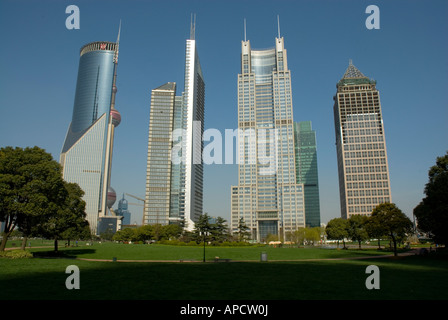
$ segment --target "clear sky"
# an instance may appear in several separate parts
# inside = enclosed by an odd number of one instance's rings
[[[273,47],[278,32],[277,14],[280,18],[280,32],[285,41],[291,73],[295,121],[311,121],[317,135],[321,214],[323,224],[340,215],[337,164],[333,115],[333,97],[336,92],[336,83],[341,79],[351,58],[356,67],[367,76],[376,80],[381,100],[388,153],[393,202],[411,218],[413,208],[421,201],[429,167],[448,150],[448,38],[448,1],[354,0],[350,1],[296,0],[224,0],[102,1],[52,0],[42,1],[0,0],[0,146],[39,146],[58,159],[72,115],[80,48],[91,41],[116,41],[120,19],[122,23],[118,72],[116,106],[122,116],[122,122],[116,130],[111,184],[120,199],[125,192],[144,199],[151,90],[167,82],[177,82],[179,95],[183,88],[185,49],[185,40],[189,37],[191,12],[196,14],[196,39],[206,86],[205,127],[221,130],[237,128],[237,76],[240,70],[241,42],[244,38],[244,18],[247,24],[247,38],[255,49]],[[237,183],[237,165],[205,165],[204,210],[211,215],[230,219],[230,186]],[[80,11],[80,29],[67,30],[65,8],[76,4]],[[365,13],[367,5],[377,5],[380,10],[380,29],[367,30],[365,23],[370,14]],[[130,204],[131,222],[141,223],[142,207]],[[126,197],[130,203],[142,203],[130,197]]]

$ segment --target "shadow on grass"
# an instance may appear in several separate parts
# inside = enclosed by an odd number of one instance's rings
[[[92,254],[96,252],[96,250],[94,249],[88,249],[82,248],[84,249],[68,249],[60,250],[56,252],[54,250],[48,251],[37,251],[32,253],[34,258],[62,258],[73,259],[77,258],[81,255],[86,254]]]
[[[2,285],[0,292],[0,300],[141,300],[318,300],[387,300],[446,299],[448,295],[446,290],[448,261],[444,259],[428,257],[411,256],[398,259],[375,259],[368,261],[272,262],[198,263],[145,263],[95,262],[67,259],[33,259],[0,260],[0,281]],[[381,271],[381,290],[368,290],[365,285],[367,276],[366,267],[372,264],[377,265]],[[77,265],[80,271],[80,290],[68,290],[64,284],[69,275],[65,272],[68,265]],[[75,257],[78,250],[68,250],[64,253]]]

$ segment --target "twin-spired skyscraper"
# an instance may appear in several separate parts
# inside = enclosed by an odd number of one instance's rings
[[[198,54],[194,34],[194,24],[192,24],[190,38],[186,42],[186,49],[184,90],[181,96],[176,96],[176,83],[170,82],[152,90],[148,143],[146,190],[143,224],[165,224],[177,223],[185,226],[189,230],[193,230],[195,222],[203,210],[203,165],[202,161],[204,122],[205,85]]]
[[[112,219],[117,230],[121,220],[113,213],[112,206],[116,199],[115,191],[110,187],[114,132],[115,128],[120,124],[121,115],[115,108],[115,97],[117,90],[116,84],[120,31],[116,42],[93,42],[81,47],[77,83],[72,118],[60,156],[60,162],[63,168],[63,178],[69,182],[77,183],[85,193],[87,219],[94,234],[100,234],[99,221],[108,219]]]
[[[250,41],[245,39],[241,45],[241,72],[238,76],[238,127],[239,131],[238,142],[238,186],[231,186],[231,230],[237,232],[241,220],[249,228],[252,240],[265,241],[269,235],[277,235],[282,239],[287,239],[289,233],[307,225],[305,210],[305,175],[299,174],[299,160],[304,157],[298,141],[299,131],[294,125],[291,83],[291,73],[288,67],[286,50],[284,46],[284,38],[279,35],[273,48],[262,50],[251,49]],[[316,178],[314,183],[317,188],[317,161],[315,171]],[[315,138],[312,142],[315,152]],[[317,211],[318,209],[318,193],[317,189]],[[316,225],[320,225],[319,217]]]

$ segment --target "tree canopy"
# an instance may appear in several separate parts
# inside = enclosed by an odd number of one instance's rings
[[[448,151],[445,156],[437,157],[436,164],[429,169],[428,176],[428,182],[425,187],[424,192],[426,196],[416,207],[414,210],[414,214],[418,222],[418,229],[429,234],[438,243],[448,245]]]
[[[384,203],[375,207],[370,218],[373,220],[375,225],[381,226],[382,230],[381,233],[387,235],[392,241],[394,245],[394,254],[397,255],[397,242],[403,239],[412,232],[413,228],[413,224],[409,218],[393,203]]]
[[[75,186],[67,184],[62,177],[62,168],[52,157],[49,153],[39,147],[15,148],[9,146],[0,149],[0,221],[5,223],[4,235],[0,247],[0,251],[4,250],[8,237],[15,228],[21,231],[25,241],[28,236],[46,233],[50,227],[56,228],[54,219],[64,213],[68,214],[73,208],[68,201],[78,200],[79,193],[73,191]]]
[[[344,239],[348,237],[348,220],[341,218],[335,218],[331,220],[330,220],[327,225],[325,230],[327,235],[328,239],[333,240],[337,240],[339,245],[339,241],[342,240],[345,248],[345,241]]]

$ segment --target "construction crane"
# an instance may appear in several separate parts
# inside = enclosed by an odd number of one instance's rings
[[[138,205],[143,207],[143,211],[142,222],[143,223],[145,212],[145,200],[136,196],[131,194],[125,193],[127,195],[143,202],[143,204],[127,203],[129,204],[133,204]]]
[[[136,196],[126,193],[125,194],[136,199],[144,202],[145,200]]]

